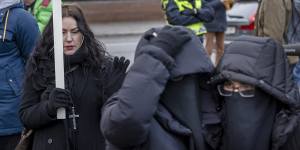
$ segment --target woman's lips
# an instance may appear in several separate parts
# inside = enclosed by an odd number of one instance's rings
[[[73,50],[74,48],[74,46],[64,46],[66,50]]]

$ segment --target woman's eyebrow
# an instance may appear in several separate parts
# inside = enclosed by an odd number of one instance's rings
[[[72,28],[71,31],[78,30],[80,28],[76,27],[74,28]]]
[[[72,31],[80,29],[77,27],[73,27],[75,28],[69,29]],[[63,31],[66,31],[68,29],[63,28]]]

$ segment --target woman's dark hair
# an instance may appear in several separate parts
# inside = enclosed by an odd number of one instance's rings
[[[53,29],[53,21],[52,16],[47,26],[46,26],[41,38],[30,59],[27,67],[26,74],[26,78],[30,78],[34,79],[38,87],[42,86],[46,86],[46,82],[50,78],[54,78],[54,74],[52,73],[54,70],[54,51],[53,46],[54,48]],[[87,51],[88,54],[85,62],[83,63],[86,65],[95,68],[99,68],[104,63],[105,59],[106,52],[103,44],[98,41],[89,27],[86,21],[82,11],[79,6],[72,4],[62,5],[62,17],[70,17],[74,18],[77,23],[78,28],[81,34],[83,35],[84,39],[80,49],[81,50]],[[37,78],[41,78],[40,82]]]
[[[86,21],[82,11],[79,6],[70,4],[68,5],[63,5],[62,8],[62,17],[71,17],[75,19],[77,23],[79,30],[83,36],[84,40],[82,44],[81,49],[87,50],[89,55],[87,60],[89,65],[95,66],[99,66],[105,55],[105,50],[103,44],[99,43],[96,39],[93,33],[89,27]],[[53,27],[52,16],[51,18],[43,33],[42,39],[37,48],[38,51],[49,51],[53,52]]]

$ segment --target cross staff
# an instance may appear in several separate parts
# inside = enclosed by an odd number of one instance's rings
[[[53,0],[53,18],[54,44],[55,64],[55,77],[56,87],[59,88],[63,89],[65,88],[64,77],[64,73],[63,48],[63,44],[62,25],[62,17],[61,0]],[[59,108],[57,111],[57,119],[66,119],[66,112],[65,108]]]

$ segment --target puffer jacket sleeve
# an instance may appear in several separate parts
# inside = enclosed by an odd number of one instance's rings
[[[38,25],[40,31],[43,32],[50,19],[52,15],[52,1],[50,1],[48,5],[45,4],[44,6],[43,1],[38,1],[40,2],[36,2],[34,8],[34,14],[37,21]]]
[[[158,57],[163,58],[172,58],[166,54],[167,55],[154,54],[152,50],[157,51],[163,51],[157,47],[149,45],[140,48],[143,53],[136,57],[134,63],[129,70],[121,87],[117,93],[116,93],[104,104],[102,112],[101,129],[107,141],[117,147],[126,148],[140,145],[146,140],[149,133],[150,123],[157,108],[158,102],[168,80],[170,75],[168,70]]]

